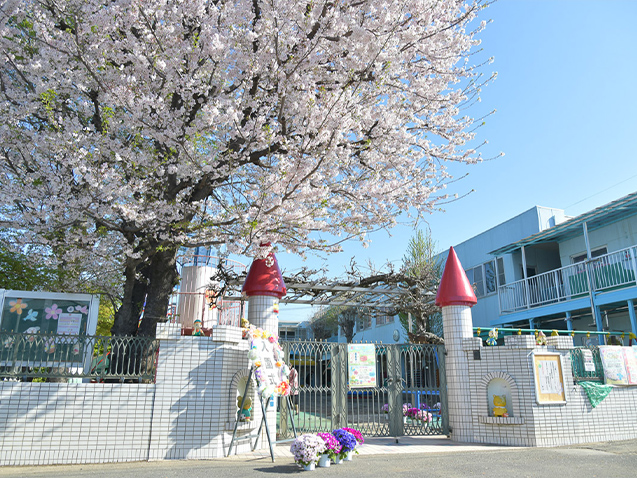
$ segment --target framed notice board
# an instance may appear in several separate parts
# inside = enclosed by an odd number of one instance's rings
[[[566,404],[566,399],[562,363],[560,354],[556,353],[535,353],[532,355],[534,379],[536,392],[536,402],[539,404]]]

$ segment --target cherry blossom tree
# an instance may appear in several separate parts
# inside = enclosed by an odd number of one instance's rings
[[[230,253],[246,253],[265,240],[295,252],[313,250],[336,251],[340,246],[324,237],[365,239],[366,232],[392,227],[403,212],[416,220],[446,198],[444,188],[451,178],[445,166],[451,162],[473,163],[481,160],[474,136],[478,121],[466,116],[465,108],[477,100],[481,86],[490,81],[470,59],[479,42],[475,36],[487,23],[476,18],[487,2],[480,0],[306,0],[216,0],[6,0],[0,3],[0,41],[2,48],[0,79],[0,220],[5,241],[39,246],[48,260],[90,264],[96,270],[119,270],[123,275],[122,299],[112,333],[154,335],[156,321],[165,316],[170,293],[177,280],[176,255],[180,246],[225,245]],[[138,331],[138,316],[145,299],[144,319]]]

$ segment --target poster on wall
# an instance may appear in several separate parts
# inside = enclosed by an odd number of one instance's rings
[[[625,366],[626,366],[628,385],[637,385],[637,349],[636,345],[631,347],[623,347]]]
[[[589,349],[581,349],[582,358],[584,363],[584,370],[587,372],[595,372],[595,365],[593,355],[591,350]]]
[[[600,346],[599,349],[604,372],[604,380],[606,384],[615,385],[629,385],[623,346]]]
[[[371,388],[377,386],[376,359],[376,352],[374,344],[348,344],[348,378],[349,388]]]
[[[550,353],[538,353],[533,355],[533,368],[536,393],[536,402],[539,404],[562,404],[566,403],[566,398],[564,384],[563,372],[560,354]]]

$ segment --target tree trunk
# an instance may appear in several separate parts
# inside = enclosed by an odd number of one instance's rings
[[[126,265],[125,273],[124,296],[121,305],[115,314],[113,327],[111,329],[112,336],[136,336],[138,329],[138,322],[144,304],[147,288],[147,280],[143,271],[138,270],[141,265],[129,260]]]
[[[155,337],[156,333],[156,326],[158,322],[165,321],[171,294],[179,279],[176,266],[176,262],[178,246],[163,249],[152,256],[148,268],[148,273],[149,281],[143,318],[139,328],[138,335],[150,337]]]

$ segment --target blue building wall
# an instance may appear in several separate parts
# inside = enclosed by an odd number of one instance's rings
[[[464,269],[468,270],[495,259],[490,252],[558,224],[564,221],[568,218],[561,209],[535,206],[528,210],[457,245],[453,246]],[[497,290],[478,298],[477,304],[472,308],[473,322],[475,327],[490,327],[499,320],[500,313]],[[520,254],[501,257],[504,268],[504,275],[506,283],[522,279],[522,263]],[[438,256],[441,260],[445,261],[448,254],[448,246],[445,252]],[[533,259],[540,266],[549,266],[541,263],[541,259]]]

